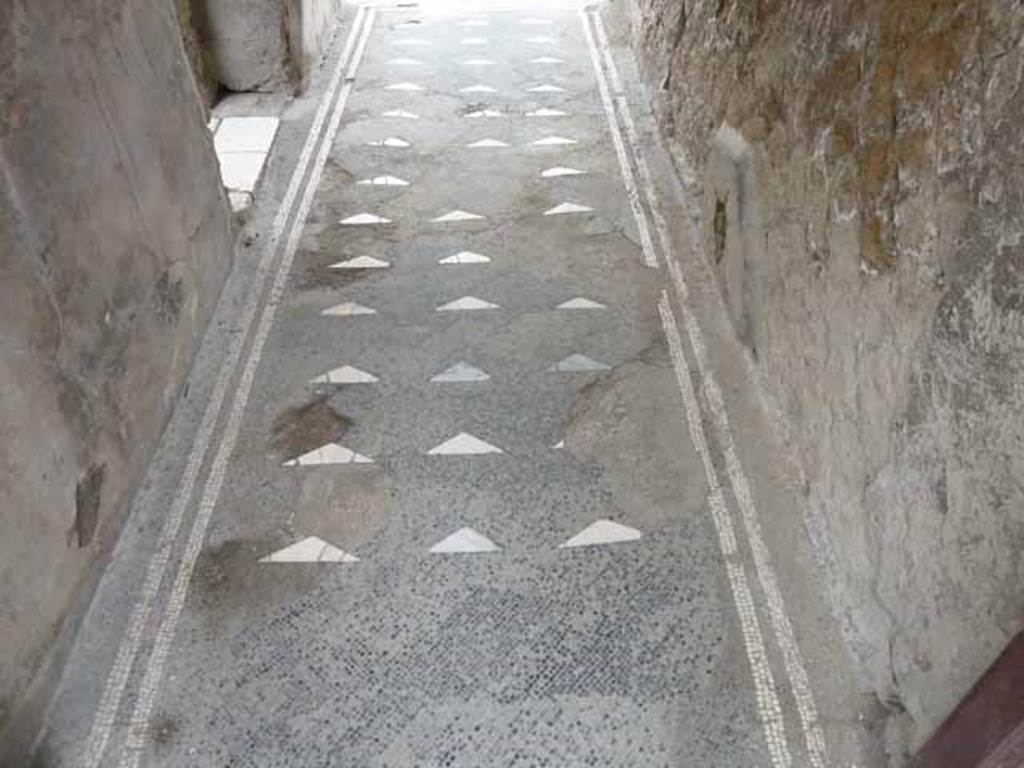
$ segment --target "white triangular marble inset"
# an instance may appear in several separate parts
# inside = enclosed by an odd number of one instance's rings
[[[332,370],[311,380],[312,384],[360,384],[373,383],[378,381],[377,377],[367,372],[352,366],[347,365]]]
[[[479,58],[476,59],[471,59],[461,62],[465,66],[490,66],[496,64],[496,62],[492,60]]]
[[[361,464],[374,463],[371,459],[336,443],[328,443],[291,460],[284,462],[284,466],[309,466],[339,464]]]
[[[361,213],[343,219],[340,223],[343,225],[358,225],[387,224],[392,223],[390,219],[368,213]]]
[[[377,310],[352,302],[346,302],[324,310],[320,313],[325,316],[341,317],[350,316],[369,315],[376,314]]]
[[[381,269],[391,267],[390,263],[367,255],[362,255],[357,257],[330,265],[330,269]]]
[[[499,118],[503,116],[503,113],[498,110],[490,109],[483,109],[466,114],[464,117],[472,119],[479,118]]]
[[[430,552],[437,554],[468,554],[497,552],[499,548],[491,540],[469,527],[464,527],[444,539],[431,547]]]
[[[378,147],[401,148],[407,148],[411,146],[409,142],[397,137],[389,137],[385,139],[367,142],[367,146]]]
[[[386,86],[384,90],[397,91],[424,91],[423,87],[413,83],[406,82]]]
[[[498,305],[470,296],[466,296],[438,307],[436,311],[440,312],[447,311],[468,311],[489,310],[499,308]]]
[[[572,145],[578,143],[577,141],[569,138],[558,136],[549,136],[531,142],[531,145],[536,146],[557,146]]]
[[[552,117],[567,116],[568,113],[560,110],[547,108],[542,108],[525,113],[528,117]]]
[[[502,449],[488,443],[468,433],[460,433],[428,451],[428,455],[472,455],[499,454],[503,453]]]
[[[585,174],[586,172],[581,170],[565,167],[554,167],[542,171],[541,176],[545,178],[553,178]]]
[[[556,309],[605,309],[605,305],[599,303],[583,297],[577,297],[557,305]]]
[[[641,532],[630,527],[611,521],[602,519],[595,522],[562,544],[558,548],[569,548],[600,545],[633,541],[642,537]]]
[[[594,210],[587,206],[566,202],[544,212],[543,215],[547,216],[590,212]]]
[[[358,562],[358,558],[317,537],[308,537],[291,545],[259,559],[259,563],[310,563],[317,562],[340,563],[351,563]]]
[[[460,210],[454,210],[430,220],[433,222],[442,223],[475,220],[481,220],[485,218],[484,216]]]
[[[459,89],[462,93],[496,93],[497,89],[488,85],[480,84],[470,86]]]
[[[547,56],[542,56],[530,60],[530,63],[539,64],[559,64],[564,63],[564,60],[559,58]]]
[[[438,374],[431,378],[431,382],[440,383],[457,383],[480,382],[490,380],[489,374],[465,362],[459,362],[446,370]]]
[[[492,139],[484,139],[465,145],[469,148],[499,148],[508,147],[508,144],[498,140]]]
[[[441,259],[438,263],[444,265],[462,265],[471,264],[488,263],[492,260],[487,256],[472,252],[467,251],[463,251]]]
[[[356,184],[360,185],[379,186],[409,186],[409,182],[400,178],[388,175],[369,178],[357,181]]]
[[[530,87],[526,89],[527,92],[538,93],[561,93],[565,92],[565,89],[551,84],[543,84],[536,86]]]
[[[394,41],[393,45],[404,47],[427,47],[431,45],[428,41],[422,39],[408,38],[405,38]]]
[[[484,38],[467,38],[460,41],[462,45],[472,46],[481,45],[485,45],[489,42]]]
[[[565,448],[565,443],[564,438],[554,445],[551,447],[555,450],[561,450]]]
[[[382,117],[412,119],[420,119],[417,114],[402,109],[388,110],[382,114]],[[408,147],[408,144],[404,145]]]
[[[573,354],[552,366],[548,371],[557,372],[579,372],[603,370],[609,370],[610,366],[602,362],[594,360],[579,353]]]
[[[387,62],[390,65],[421,65],[424,63],[415,59],[404,57],[392,59]]]

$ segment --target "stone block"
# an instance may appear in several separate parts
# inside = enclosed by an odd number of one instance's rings
[[[213,79],[225,88],[234,91],[268,91],[299,88],[316,65],[331,39],[334,25],[339,17],[341,5],[340,0],[193,0],[192,18],[202,46],[204,59]]]

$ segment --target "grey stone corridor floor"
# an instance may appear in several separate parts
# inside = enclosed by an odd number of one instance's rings
[[[191,381],[83,627],[38,750],[38,765],[143,766],[815,766],[872,764],[843,650],[819,589],[810,545],[745,387],[744,369],[719,328],[721,320],[679,231],[685,210],[622,40],[608,46],[598,10],[526,3],[515,8],[383,6],[351,10],[311,91],[287,107],[260,204]],[[705,322],[707,366],[721,384],[737,447],[724,434],[688,323]],[[693,279],[688,310],[679,284]],[[736,484],[749,477],[752,500]]]

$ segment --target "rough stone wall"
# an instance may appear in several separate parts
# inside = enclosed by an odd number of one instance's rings
[[[182,387],[193,353],[231,263],[234,235],[212,145],[184,51],[174,3],[140,3],[127,0],[5,0],[0,5],[0,530],[0,727],[23,739],[24,711],[53,679],[55,639],[70,634],[64,618],[89,595],[79,589],[92,583]]]
[[[300,87],[308,74],[319,60],[330,38],[334,23],[340,15],[341,0],[186,0],[191,6],[194,23],[201,41],[204,61],[214,81],[233,91],[271,91]]]
[[[633,32],[648,85],[673,154],[694,176],[706,257],[716,271],[732,320],[782,417],[779,428],[806,476],[806,491],[833,597],[866,686],[895,711],[909,714],[911,743],[916,746],[944,717],[1024,623],[1024,148],[1020,140],[1024,119],[1024,5],[1004,0],[636,0]]]
[[[341,15],[341,0],[289,0],[292,9],[289,13],[291,49],[297,58],[304,85],[310,73],[314,71],[332,39],[336,23]]]

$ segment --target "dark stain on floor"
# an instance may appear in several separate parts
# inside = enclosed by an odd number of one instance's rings
[[[289,460],[342,437],[352,425],[351,419],[337,412],[328,401],[332,393],[327,392],[317,396],[308,403],[285,410],[274,422],[270,444],[273,451],[285,460]]]
[[[309,591],[331,572],[320,564],[261,563],[260,559],[294,542],[294,536],[283,534],[275,536],[249,539],[232,539],[205,548],[197,559],[190,592],[190,602],[208,622],[208,631],[218,639],[233,636],[240,626],[270,607],[289,603],[295,596]]]
[[[150,738],[155,745],[160,746],[165,746],[175,742],[180,731],[180,724],[176,717],[165,714],[160,714],[155,716],[151,719],[149,731]]]
[[[298,277],[293,288],[298,291],[313,290],[322,288],[333,289],[340,289],[364,278],[374,270],[362,269],[355,269],[343,270],[331,269],[328,264],[314,265],[306,268]]]

